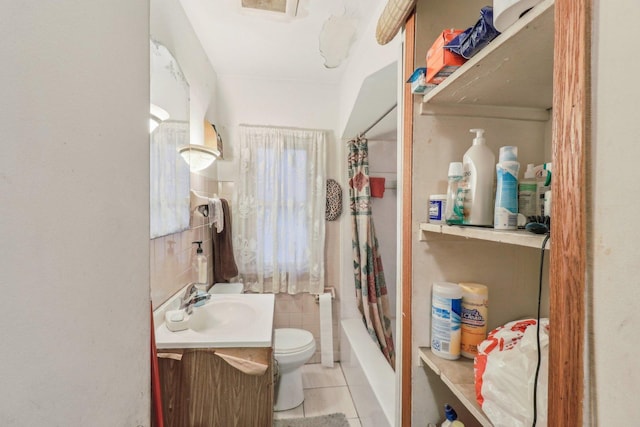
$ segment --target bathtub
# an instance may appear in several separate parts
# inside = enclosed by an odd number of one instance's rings
[[[395,418],[396,388],[395,373],[388,363],[377,345],[369,335],[360,317],[355,319],[346,319],[341,321],[340,362],[352,397],[361,422],[362,427],[393,427]]]

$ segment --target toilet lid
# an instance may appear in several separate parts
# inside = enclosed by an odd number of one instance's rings
[[[280,328],[274,330],[274,348],[276,353],[282,354],[295,353],[306,349],[315,342],[313,336],[309,331],[299,329],[289,328]]]

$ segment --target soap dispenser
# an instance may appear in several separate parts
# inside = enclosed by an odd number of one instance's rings
[[[464,214],[463,225],[491,226],[493,223],[493,210],[494,206],[493,199],[494,194],[493,190],[493,186],[495,170],[495,155],[487,145],[484,136],[484,129],[471,129],[470,132],[477,134],[473,140],[473,144],[463,156],[463,168]]]
[[[207,284],[207,259],[203,252],[201,245],[203,241],[194,241],[193,244],[198,244],[196,256],[196,260],[195,267],[197,275],[197,279],[196,281],[198,284],[205,285]]]

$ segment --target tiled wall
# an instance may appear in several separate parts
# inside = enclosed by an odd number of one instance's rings
[[[208,260],[208,278],[212,278],[212,262],[210,230],[203,217],[192,213],[190,221],[191,227],[186,231],[150,240],[150,263],[151,299],[155,309],[189,282],[195,281],[196,275],[193,266],[197,247],[191,243],[202,239],[204,252]],[[319,363],[321,354],[319,305],[313,295],[305,294],[291,295],[279,293],[276,297],[274,327],[278,328],[285,327],[305,329],[311,332],[316,340],[316,352],[309,363]],[[327,222],[327,229],[325,248],[326,286],[334,286],[339,293],[337,282],[339,276],[339,251],[330,248],[338,248],[339,228],[337,222]],[[217,196],[233,201],[234,182],[220,182],[197,174],[191,173],[191,188],[200,194],[209,197]],[[339,294],[337,299],[333,301],[332,312],[334,360],[339,361]]]
[[[320,324],[319,303],[315,303],[315,296],[306,293],[294,295],[290,295],[285,293],[276,294],[276,302],[274,318],[274,328],[297,328],[306,330],[312,333],[316,342],[316,351],[314,355],[307,363],[320,363],[321,359]],[[333,352],[335,361],[339,361],[339,301],[333,299],[332,310]]]
[[[151,298],[154,309],[158,307],[176,292],[188,283],[196,280],[196,274],[193,266],[195,259],[197,245],[191,242],[202,240],[203,251],[208,260],[208,278],[212,277],[211,241],[209,228],[205,222],[205,218],[192,212],[190,220],[190,228],[184,231],[150,240],[150,280]],[[191,188],[200,194],[211,197],[218,192],[218,182],[202,175],[191,173]]]

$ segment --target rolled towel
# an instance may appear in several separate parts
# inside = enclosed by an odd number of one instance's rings
[[[221,199],[217,198],[209,198],[209,220],[210,218],[209,226],[212,227],[215,225],[217,234],[224,230],[224,216]]]

